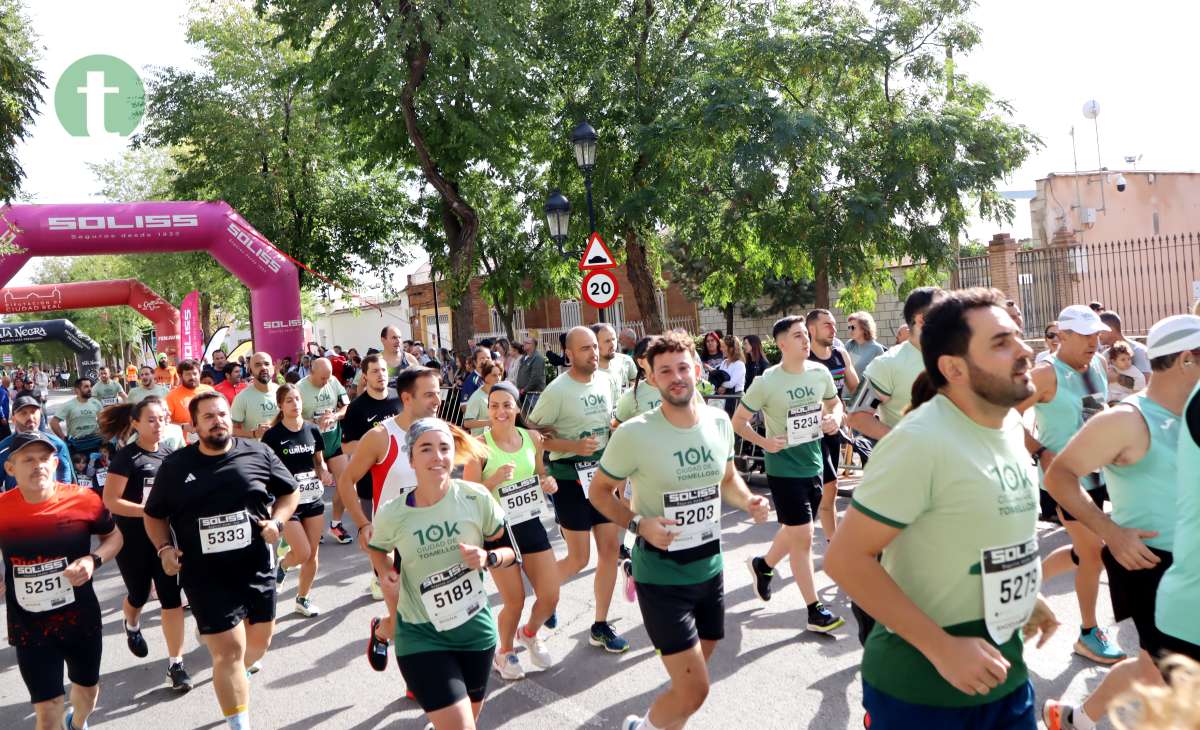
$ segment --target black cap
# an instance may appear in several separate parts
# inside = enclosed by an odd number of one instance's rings
[[[13,404],[12,410],[14,413],[24,407],[31,406],[41,408],[41,404],[39,400],[33,396],[29,395],[21,395],[16,398]]]
[[[53,441],[45,434],[39,430],[14,434],[10,443],[10,447],[9,456],[15,455],[20,450],[30,445],[37,443],[43,444],[50,448],[52,452],[57,452],[57,448]]]

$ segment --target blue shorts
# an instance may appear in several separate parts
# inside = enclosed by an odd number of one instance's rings
[[[992,702],[971,707],[951,708],[922,705],[905,702],[877,690],[863,682],[863,704],[870,720],[866,726],[873,730],[908,730],[912,728],[937,728],[941,730],[1037,730],[1037,721],[1033,687],[1029,682],[1004,697]]]

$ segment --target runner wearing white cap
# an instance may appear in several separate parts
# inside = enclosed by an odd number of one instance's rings
[[[1117,695],[1130,689],[1135,681],[1163,685],[1153,660],[1166,648],[1155,625],[1156,594],[1164,574],[1172,565],[1176,530],[1178,472],[1176,456],[1181,432],[1181,417],[1189,395],[1200,381],[1200,352],[1190,352],[1200,346],[1200,317],[1181,315],[1162,320],[1151,328],[1147,340],[1153,377],[1147,390],[1125,397],[1120,404],[1089,420],[1055,459],[1044,481],[1058,503],[1075,514],[1083,525],[1104,540],[1103,560],[1109,576],[1109,590],[1117,622],[1132,617],[1141,648],[1137,656],[1118,663],[1082,705],[1074,707],[1050,699],[1044,704],[1043,717],[1049,730],[1069,728],[1091,729]],[[1079,484],[1081,478],[1103,468],[1113,507],[1111,518],[1093,504]]]
[[[1036,437],[1026,429],[1025,445],[1033,459],[1041,468],[1037,470],[1042,489],[1046,489],[1044,476],[1056,457],[1090,417],[1104,410],[1108,385],[1106,364],[1098,353],[1098,334],[1109,329],[1093,310],[1083,305],[1070,305],[1058,315],[1060,347],[1054,355],[1034,368],[1031,374],[1036,393],[1018,408],[1022,413],[1032,406],[1036,412]],[[1081,614],[1081,633],[1074,646],[1076,653],[1103,664],[1114,664],[1126,657],[1097,625],[1096,608],[1102,567],[1100,538],[1077,521],[1071,512],[1057,506],[1058,517],[1072,539],[1072,546],[1055,550],[1043,562],[1045,581],[1076,567],[1075,590]],[[1079,481],[1098,508],[1108,497],[1097,475],[1088,473]]]

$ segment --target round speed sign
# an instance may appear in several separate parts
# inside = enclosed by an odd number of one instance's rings
[[[593,306],[601,309],[611,306],[616,300],[619,293],[617,281],[613,275],[606,270],[596,270],[591,272],[583,279],[582,288],[582,294],[584,301]]]

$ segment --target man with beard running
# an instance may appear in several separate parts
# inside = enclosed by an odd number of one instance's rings
[[[589,326],[597,338],[599,357],[598,368],[609,373],[619,388],[619,393],[623,393],[635,380],[637,376],[637,367],[632,358],[618,350],[616,333],[612,326],[606,323],[600,323]]]
[[[199,631],[212,657],[214,690],[225,720],[232,730],[250,729],[248,670],[264,656],[272,637],[276,607],[275,543],[298,504],[297,483],[281,461],[268,447],[255,440],[233,437],[228,405],[221,395],[211,391],[197,395],[188,406],[199,441],[165,457],[144,507],[144,527],[168,575],[179,575]]]
[[[51,420],[51,426],[56,435],[64,440],[72,453],[90,454],[98,449],[101,441],[99,434],[98,416],[102,406],[98,399],[92,397],[93,381],[86,376],[76,379],[74,388],[76,397],[60,406]]]
[[[591,484],[608,441],[613,413],[619,390],[608,372],[599,369],[598,343],[593,332],[588,327],[574,327],[566,334],[565,349],[570,355],[570,369],[548,384],[529,417],[531,427],[542,432],[550,455],[549,473],[556,479],[558,491],[551,497],[569,554],[558,562],[561,583],[584,569],[590,561],[589,534],[596,542],[597,562],[594,580],[595,615],[588,639],[590,644],[615,654],[628,650],[629,642],[615,632],[607,618],[616,582],[619,552],[618,526],[597,510],[590,501]]]
[[[93,394],[99,401],[102,407],[116,404],[125,400],[126,396],[124,390],[119,383],[111,378],[111,372],[107,366],[101,366],[98,371],[99,382],[93,386]]]
[[[201,393],[214,391],[211,386],[200,383],[200,366],[195,360],[183,360],[178,365],[177,371],[179,380],[179,384],[172,388],[164,399],[166,404],[171,422],[179,426],[183,429],[187,441],[192,444],[197,440],[189,409],[189,404],[194,397]]]
[[[1021,413],[1033,406],[1036,418],[1036,437],[1027,431],[1025,441],[1028,452],[1039,466],[1038,475],[1045,490],[1044,477],[1057,455],[1092,416],[1104,410],[1108,387],[1106,362],[1098,353],[1098,334],[1108,329],[1093,310],[1083,305],[1073,305],[1063,309],[1058,318],[1060,347],[1053,357],[1035,367],[1031,374],[1035,390],[1034,396],[1018,407]],[[1081,615],[1080,635],[1074,645],[1075,652],[1100,664],[1115,664],[1126,656],[1098,625],[1096,612],[1102,563],[1100,538],[1077,520],[1073,513],[1058,506],[1057,513],[1073,544],[1056,550],[1046,557],[1043,567],[1047,580],[1075,568],[1075,592]],[[1109,497],[1097,474],[1088,473],[1079,481],[1098,508]]]
[[[416,487],[416,476],[406,451],[407,432],[415,420],[435,417],[441,404],[440,378],[437,370],[417,366],[403,369],[394,381],[402,403],[401,413],[378,424],[359,440],[349,463],[337,481],[337,489],[358,530],[357,540],[361,549],[367,553],[373,531],[372,522],[374,514],[386,503],[405,496]],[[386,669],[389,639],[393,634],[398,595],[393,591],[382,590],[388,613],[386,617],[372,619],[367,657],[371,666],[378,672]],[[357,483],[369,473],[372,486],[371,513],[370,517],[357,497]],[[373,574],[373,584],[379,578]]]
[[[751,494],[734,467],[734,431],[726,413],[695,399],[695,388],[702,371],[690,336],[670,332],[656,339],[646,351],[649,381],[662,392],[662,407],[632,418],[615,431],[594,479],[590,499],[598,511],[638,536],[632,556],[637,594],[647,633],[670,675],[670,688],[656,699],[644,718],[631,714],[622,724],[623,730],[653,730],[682,727],[703,703],[709,691],[707,663],[724,633],[724,598],[723,565],[720,542],[722,501],[750,513],[756,523],[765,521],[769,508],[766,498]],[[624,505],[614,494],[630,478],[634,483],[632,510]]]
[[[1024,639],[1041,630],[1043,645],[1057,624],[1038,593],[1041,577],[1036,535],[1037,491],[1023,442],[1021,419],[1013,408],[1031,395],[1031,353],[995,290],[975,289],[952,292],[928,311],[920,347],[926,368],[915,389],[912,411],[880,442],[869,462],[850,508],[826,555],[825,571],[878,622],[865,643],[862,666],[865,725],[875,730],[926,728],[958,730],[1036,729],[1033,689],[1022,656]]]
[[[1185,404],[1200,380],[1200,317],[1180,315],[1163,319],[1150,329],[1146,343],[1153,376],[1148,387],[1087,421],[1055,459],[1045,478],[1045,485],[1058,504],[1103,541],[1102,559],[1106,568],[1115,621],[1132,618],[1141,648],[1137,656],[1117,663],[1082,704],[1073,707],[1050,699],[1045,703],[1042,714],[1048,730],[1092,730],[1116,696],[1131,689],[1135,681],[1150,685],[1165,685],[1154,662],[1167,652],[1162,635],[1155,625],[1156,597],[1164,574],[1172,565],[1177,523],[1179,476],[1177,462]],[[1113,507],[1111,518],[1091,500],[1079,481],[1102,468]]]
[[[274,380],[274,370],[272,356],[264,351],[253,354],[250,361],[251,387],[246,388],[235,397],[230,410],[235,435],[240,437],[258,439],[272,426],[277,412],[276,393],[277,385]]]
[[[833,377],[839,398],[845,401],[849,395],[857,391],[859,384],[859,376],[849,355],[836,340],[837,326],[832,313],[825,309],[814,309],[807,314],[805,321],[811,342],[809,359],[825,366]],[[832,539],[836,529],[837,471],[839,467],[843,441],[839,423],[839,430],[832,434],[822,436],[821,445],[823,464],[822,495],[819,510],[819,519],[827,540]]]
[[[143,365],[138,372],[138,384],[130,388],[126,401],[134,405],[150,395],[165,399],[169,391],[168,387],[155,382],[155,369],[148,365]]]
[[[400,413],[402,409],[401,398],[389,394],[387,365],[379,354],[372,354],[362,359],[362,391],[349,405],[342,421],[343,437],[342,447],[347,457],[347,462],[352,458],[362,438],[376,425]],[[329,531],[332,537],[342,544],[349,544],[353,539],[341,524],[345,508],[339,490],[335,502]],[[356,490],[359,503],[368,519],[372,517],[373,494],[371,474],[369,470],[357,483]],[[372,597],[381,601],[383,597],[377,579],[373,578],[371,586]]]

